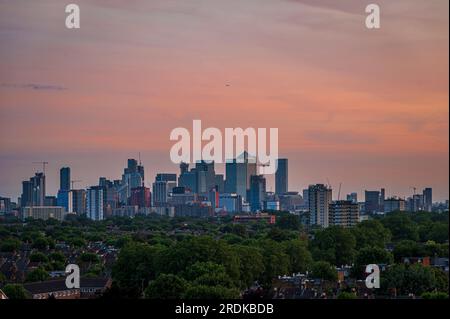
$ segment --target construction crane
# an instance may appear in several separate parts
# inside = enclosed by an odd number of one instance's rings
[[[74,189],[74,183],[82,182],[82,180],[71,180],[71,189]]]
[[[413,189],[413,195],[416,195],[416,192],[417,188],[413,186],[414,187],[410,187],[410,189]]]
[[[34,164],[42,164],[43,166],[43,173],[45,177],[45,168],[48,163],[47,161],[37,161],[35,162],[31,162]]]

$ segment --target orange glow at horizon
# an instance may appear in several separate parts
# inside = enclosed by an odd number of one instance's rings
[[[64,4],[56,0],[45,0],[25,6],[0,0],[0,147],[0,175],[6,182],[0,184],[0,195],[18,196],[22,179],[33,173],[32,161],[54,156],[54,171],[59,170],[58,163],[76,166],[81,179],[95,183],[100,173],[116,179],[125,165],[124,159],[143,152],[147,182],[151,182],[156,171],[178,170],[168,162],[170,148],[173,144],[169,139],[170,131],[177,126],[192,129],[192,119],[201,119],[203,127],[279,127],[279,155],[289,157],[290,189],[299,191],[311,183],[322,182],[326,177],[343,184],[343,191],[355,191],[384,186],[393,194],[407,195],[411,186],[431,186],[437,200],[448,199],[449,128],[448,81],[448,1],[377,1],[382,9],[381,30],[369,30],[364,27],[364,1],[261,0],[159,1],[78,0],[81,10],[81,29],[76,31],[64,29]],[[35,90],[26,84],[55,85]],[[57,181],[51,181],[50,190],[55,191]],[[117,158],[108,157],[104,154],[117,154]],[[107,166],[101,161],[111,158]]]

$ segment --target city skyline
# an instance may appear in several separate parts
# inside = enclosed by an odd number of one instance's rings
[[[343,315],[353,312],[351,301],[395,304],[397,299],[431,305],[428,310],[449,299],[449,190],[450,186],[449,55],[450,0],[73,0],[0,0],[0,304],[11,305],[13,312],[43,300],[93,300],[120,307],[120,300],[139,300],[144,307],[173,316],[286,316],[311,305],[315,314],[330,305],[334,317],[341,300],[350,307]]]
[[[356,193],[360,203],[368,200],[367,193],[378,193],[381,188],[383,198],[397,198],[406,199],[416,194],[421,194],[422,190],[431,189],[427,186],[412,187],[404,195],[390,192],[385,184],[378,188],[364,188],[360,190],[354,190],[347,192],[342,190],[342,182],[337,185],[333,184],[328,180],[324,182],[319,181],[306,185],[302,188],[296,189],[287,188],[287,192],[298,192],[300,195],[311,186],[318,185],[323,185],[333,190],[332,196],[332,200],[345,200],[346,197],[350,197]],[[146,178],[142,177],[142,185],[151,189],[156,181],[164,180],[164,176],[173,175],[175,184],[180,184],[180,172],[181,168],[178,164],[177,170],[171,171],[158,171],[154,176],[145,174],[145,163],[139,159],[139,161],[133,158],[128,158],[120,169],[126,171],[126,161],[130,166],[130,161],[134,161],[142,171]],[[52,196],[59,195],[59,190],[61,190],[62,180],[68,177],[62,175],[62,171],[69,170],[69,177],[70,179],[72,170],[70,165],[61,166],[58,170],[57,179],[54,183],[57,189],[53,193],[49,187],[49,180],[47,173],[52,171],[48,167],[48,162],[45,173],[47,174],[43,175],[42,169],[37,171],[26,178],[19,183],[19,187],[22,187],[22,182],[26,182],[38,176],[44,176],[44,191],[46,196]],[[113,176],[98,175],[92,177],[93,183],[85,184],[82,180],[74,179],[70,181],[77,186],[70,186],[69,190],[78,190],[82,189],[87,190],[92,187],[96,187],[102,184],[102,180],[111,181],[123,179],[123,175],[121,175],[119,169],[119,173]],[[217,170],[217,166],[226,165],[214,163],[214,169],[213,174],[220,174],[225,182],[227,178],[226,170]],[[22,190],[20,190],[17,196],[6,196],[2,194],[3,197],[10,198],[14,202],[20,197]],[[446,202],[448,198],[442,200],[436,199],[434,194],[435,190],[433,188],[433,203]],[[272,175],[259,175],[264,176],[264,180],[270,180],[266,177],[271,176],[272,184],[275,185],[275,174]],[[274,187],[267,187],[266,190],[269,193],[277,194]],[[129,186],[131,192],[131,187],[136,187],[141,184],[140,180],[133,182],[134,186]],[[192,164],[188,164],[189,169],[195,168],[198,165]],[[225,194],[237,192],[228,192],[225,185],[225,190],[220,192]],[[283,177],[289,181],[289,173]],[[286,158],[280,158],[279,160],[288,162]],[[70,184],[67,180],[64,184]],[[252,176],[260,176],[256,174]],[[250,178],[249,174],[246,178]],[[209,191],[201,191],[204,193]]]
[[[141,151],[147,176],[154,176],[158,171],[177,172],[177,167],[169,163],[170,131],[176,127],[189,127],[194,118],[201,119],[207,127],[279,127],[280,155],[290,160],[289,189],[301,191],[310,184],[330,182],[335,190],[342,181],[342,194],[357,191],[361,197],[365,189],[386,188],[386,193],[407,196],[413,188],[432,187],[436,201],[448,200],[449,187],[448,107],[448,1],[377,1],[382,9],[382,28],[376,31],[364,28],[364,3],[357,1],[338,3],[328,1],[288,0],[209,1],[200,5],[195,1],[135,1],[125,4],[115,1],[77,1],[81,9],[81,29],[73,31],[64,28],[64,2],[44,0],[23,6],[0,0],[1,47],[0,52],[0,161],[0,195],[16,198],[20,191],[20,182],[32,176],[37,168],[32,162],[42,160],[49,161],[47,180],[49,193],[56,194],[58,168],[69,165],[83,186],[95,184],[98,176],[116,177],[126,159]],[[267,189],[275,191],[273,176],[267,180]]]

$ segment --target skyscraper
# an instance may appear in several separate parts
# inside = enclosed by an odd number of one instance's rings
[[[287,193],[288,191],[288,159],[278,159],[277,162],[277,170],[275,174],[275,192],[277,195]]]
[[[180,165],[180,175],[178,181],[178,186],[184,187],[190,190],[195,193],[201,194],[208,195],[211,190],[215,189],[216,186],[223,188],[215,172],[214,162],[198,161],[195,165],[195,167],[188,171],[188,164],[182,163]]]
[[[380,203],[381,201],[381,195],[380,191],[370,191],[366,190],[365,193],[365,212],[369,214],[380,212],[382,211]],[[384,193],[383,191],[383,195],[384,197]],[[384,202],[384,198],[383,196],[383,200]]]
[[[30,179],[32,186],[32,206],[43,206],[44,204],[46,192],[46,188],[45,175],[42,173],[36,173],[35,176]]]
[[[93,220],[103,220],[104,216],[103,215],[103,188],[99,186],[93,186],[89,188],[88,187],[86,198],[87,213],[87,217]]]
[[[118,208],[119,202],[124,205],[128,204],[130,197],[126,195],[127,186],[120,185],[120,183],[116,183],[104,177],[100,177],[98,186],[103,189],[103,217],[106,218],[112,216],[113,209]],[[123,190],[122,194],[122,198],[120,198],[119,189]]]
[[[247,195],[247,191],[250,187],[250,182],[251,176],[255,176],[257,173],[257,169],[256,160],[252,157],[250,157],[248,153],[245,152],[236,159],[231,160],[226,162],[226,169],[225,192],[228,193],[235,193],[239,195],[244,199],[248,200]]]
[[[23,181],[22,184],[22,193],[20,199],[20,203],[21,207],[31,206],[31,200],[32,194],[31,196],[32,191],[31,182],[29,181]]]
[[[423,209],[426,211],[431,212],[432,210],[432,188],[425,188],[423,191]]]
[[[195,193],[197,193],[197,174],[195,170],[196,169],[189,171],[183,171],[180,175],[178,179],[178,186],[183,187],[184,187]]]
[[[165,173],[157,173],[155,179],[155,183],[153,184],[154,186],[156,182],[160,187],[164,187],[166,192],[165,196],[161,193],[156,195],[158,200],[157,200],[159,203],[159,199],[164,199],[165,197],[164,203],[167,202],[168,199],[174,188],[177,187],[177,174]],[[165,182],[165,186],[161,186],[164,184]]]
[[[70,182],[71,184],[71,177],[70,168],[68,167],[62,167],[60,170],[60,190],[68,191],[71,187]]]
[[[202,193],[207,194],[215,188],[216,184],[215,173],[214,162],[198,161],[195,166],[195,169],[197,173],[197,192],[201,194]]]
[[[86,191],[83,189],[80,189],[76,190],[71,190],[72,194],[72,198],[73,202],[72,206],[73,212],[79,215],[87,214],[86,213]]]
[[[157,181],[157,180],[153,183],[152,187],[153,205],[157,207],[161,206],[165,206],[167,204],[169,195],[168,185],[168,181]]]
[[[407,211],[414,212],[423,211],[424,209],[424,195],[422,194],[414,194],[413,196],[408,198],[407,203]]]
[[[71,213],[73,212],[73,194],[71,190],[59,190],[57,196],[57,205],[63,207],[64,207],[65,211]]]
[[[332,201],[332,189],[322,184],[317,184],[315,185],[310,185],[308,189],[309,210],[310,214],[310,225],[319,225],[323,227],[329,227],[329,205]]]
[[[127,199],[131,196],[131,189],[134,188],[139,187],[143,184],[144,180],[144,167],[139,162],[139,166],[135,159],[128,159],[128,164],[126,169],[125,167],[122,177],[122,183],[125,187],[125,195]]]
[[[263,175],[253,175],[250,179],[250,188],[248,192],[249,193],[248,198],[250,204],[250,208],[252,212],[255,212],[263,209],[263,204],[265,199],[266,193],[266,180]]]
[[[29,181],[23,181],[22,186],[21,205],[22,207],[29,206],[44,206],[45,200],[45,175],[42,173],[36,173],[34,177],[31,177]]]

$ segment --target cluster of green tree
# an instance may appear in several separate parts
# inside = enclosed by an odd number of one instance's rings
[[[365,265],[372,263],[390,265],[382,275],[382,292],[387,293],[395,287],[398,294],[413,293],[417,295],[432,296],[448,287],[448,277],[440,270],[420,265],[403,265],[403,257],[448,257],[448,213],[415,213],[395,212],[363,222],[352,228],[335,227],[307,229],[296,215],[278,212],[276,225],[259,222],[235,225],[230,217],[204,219],[186,218],[169,218],[158,216],[138,216],[132,219],[115,217],[97,223],[83,217],[72,218],[63,222],[30,220],[25,223],[12,222],[0,224],[0,251],[9,252],[19,249],[22,243],[29,243],[36,251],[29,257],[42,263],[43,270],[51,270],[52,264],[64,262],[60,256],[55,255],[55,242],[63,242],[81,251],[91,242],[101,241],[121,250],[112,272],[114,288],[110,291],[111,297],[120,292],[120,296],[153,298],[160,297],[224,297],[236,296],[257,281],[268,289],[275,277],[298,272],[308,272],[312,277],[335,281],[337,277],[335,266],[352,265],[352,277],[361,279],[365,277]],[[98,256],[89,253],[81,253],[78,263],[91,265],[89,272],[93,276],[105,270],[99,264]],[[42,271],[38,268],[29,280],[44,278]],[[345,294],[340,298],[353,297]],[[410,284],[411,279],[419,284]]]
[[[112,273],[114,282],[121,295],[136,298],[144,295],[150,298],[174,296],[185,296],[191,298],[201,298],[206,296],[226,298],[239,296],[239,292],[250,286],[256,281],[268,286],[272,283],[272,279],[280,275],[306,271],[313,266],[313,260],[307,248],[307,242],[299,239],[293,239],[282,242],[277,242],[267,238],[240,243],[231,244],[222,239],[215,239],[209,236],[186,236],[182,240],[174,242],[169,246],[135,242],[130,242],[122,248]],[[166,285],[171,282],[174,287],[165,291],[156,289],[162,285]],[[331,265],[327,264],[328,270],[332,269]],[[163,283],[168,277],[170,281]]]

